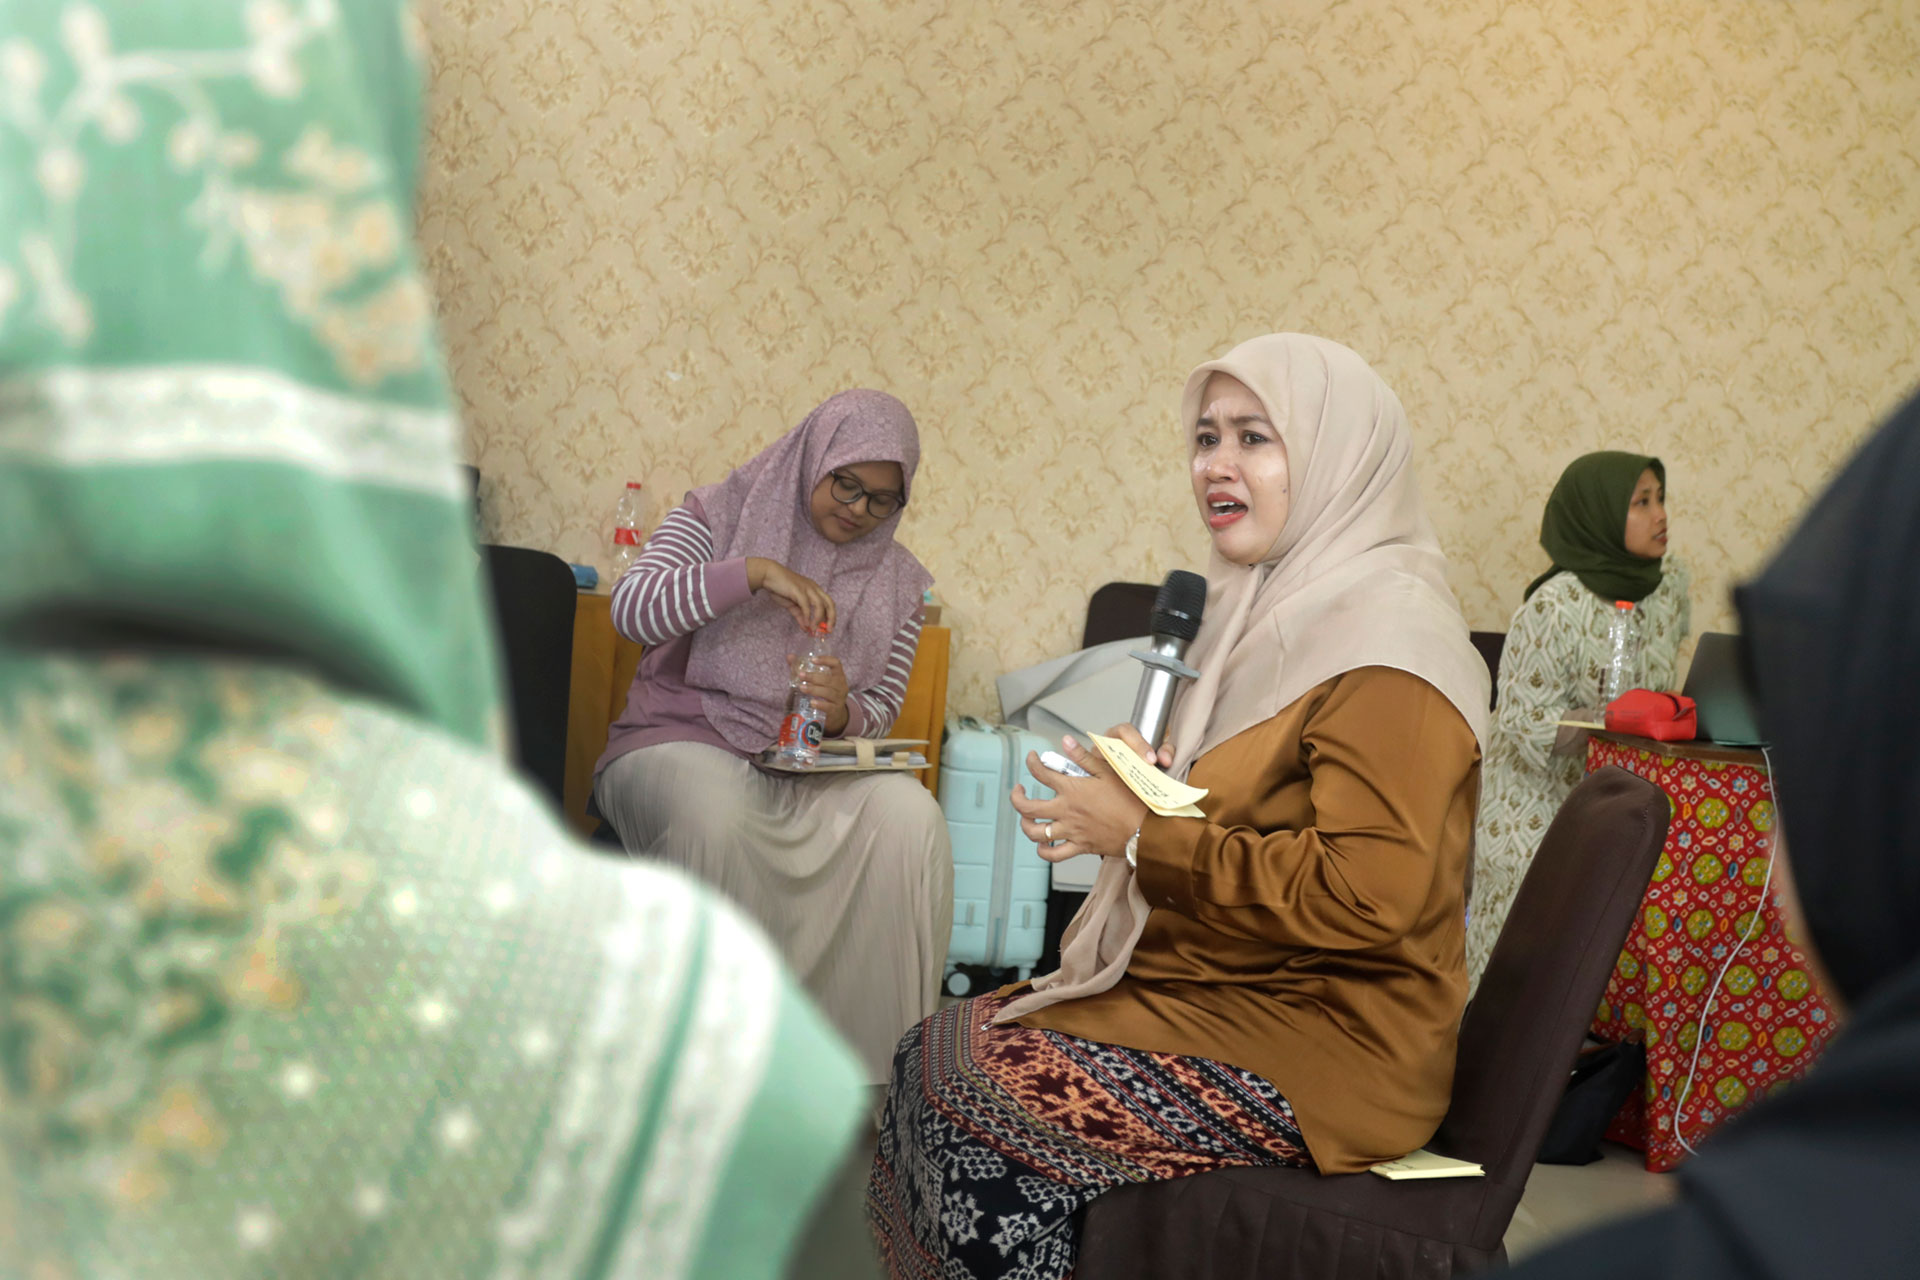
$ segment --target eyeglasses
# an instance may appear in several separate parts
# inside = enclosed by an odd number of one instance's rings
[[[834,500],[851,508],[865,498],[867,513],[878,519],[886,519],[904,506],[904,498],[892,491],[874,491],[866,489],[854,477],[835,470],[831,475],[831,492]]]

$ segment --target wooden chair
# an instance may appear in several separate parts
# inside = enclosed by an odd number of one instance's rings
[[[583,836],[593,837],[600,824],[585,811],[591,794],[593,765],[606,746],[609,729],[622,713],[645,647],[618,635],[611,624],[609,595],[582,592],[577,594],[565,769],[564,811],[570,824]],[[927,739],[928,768],[917,772],[922,781],[937,794],[940,740],[944,730],[951,636],[947,627],[923,627],[901,712],[888,736]]]

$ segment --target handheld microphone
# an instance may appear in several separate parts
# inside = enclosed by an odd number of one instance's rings
[[[1182,680],[1197,679],[1198,673],[1181,660],[1200,627],[1206,599],[1207,583],[1201,574],[1176,569],[1167,575],[1156,596],[1150,624],[1151,648],[1131,651],[1129,655],[1146,665],[1130,720],[1150,747],[1156,750],[1163,742],[1170,718],[1174,696]],[[1062,755],[1051,751],[1040,754],[1042,763],[1056,772],[1085,777],[1088,773]]]
[[[1199,630],[1206,601],[1207,582],[1203,576],[1183,569],[1168,573],[1156,597],[1151,620],[1151,649],[1131,651],[1130,655],[1146,666],[1130,720],[1150,747],[1156,749],[1162,744],[1169,723],[1174,696],[1181,680],[1198,678],[1198,673],[1181,660]]]

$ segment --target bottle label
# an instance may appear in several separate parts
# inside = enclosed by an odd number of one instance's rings
[[[818,714],[812,715],[797,711],[788,714],[782,724],[778,742],[779,748],[787,748],[803,744],[811,749],[817,749],[823,740],[823,720]]]
[[[614,530],[614,543],[618,546],[639,546],[639,533],[637,529],[621,527]]]

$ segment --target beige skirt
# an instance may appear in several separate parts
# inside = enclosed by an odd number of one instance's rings
[[[674,864],[715,887],[757,921],[865,1064],[872,1084],[888,1080],[893,1049],[904,1032],[934,1011],[952,927],[952,857],[946,822],[932,795],[912,775],[884,773],[797,775],[765,773],[729,753],[701,743],[669,743],[631,751],[607,765],[596,782],[595,801],[630,853]]]

